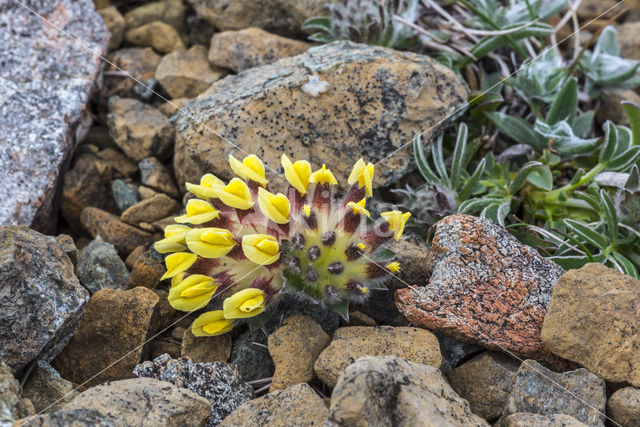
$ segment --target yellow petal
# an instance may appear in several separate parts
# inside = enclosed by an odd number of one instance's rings
[[[186,243],[188,247],[192,252],[205,258],[219,258],[228,254],[236,244],[234,237],[228,230],[220,228],[210,227],[212,228],[200,228],[189,231],[186,236]]]
[[[260,159],[255,155],[249,155],[241,162],[232,155],[230,153],[229,158],[229,163],[233,171],[240,177],[246,180],[252,180],[257,182],[263,186],[267,184],[264,165]]]
[[[268,265],[273,263],[279,259],[279,244],[274,236],[263,234],[249,234],[242,237],[242,248],[245,255],[249,260],[257,264],[264,265]]]
[[[403,213],[400,211],[394,210],[392,211],[382,212],[381,215],[389,224],[389,229],[394,232],[394,237],[397,242],[402,234],[406,223],[410,216],[410,212]]]
[[[219,211],[210,203],[206,201],[198,199],[192,199],[187,202],[186,210],[186,214],[173,219],[178,223],[202,224],[217,218],[219,218]]]
[[[194,336],[199,337],[220,335],[230,331],[233,327],[235,321],[224,318],[223,310],[212,311],[207,312],[199,316],[192,324],[192,332]]]
[[[351,185],[358,183],[359,187],[364,187],[366,196],[371,198],[372,194],[372,189],[373,177],[375,166],[371,163],[365,164],[364,160],[361,157],[355,164],[350,174],[347,182]]]
[[[331,185],[337,184],[337,180],[332,173],[331,170],[327,169],[324,163],[320,170],[318,170],[312,173],[309,180],[310,183],[327,183]]]
[[[285,224],[289,222],[290,203],[287,197],[283,194],[279,193],[275,195],[261,187],[258,189],[258,200],[260,209],[264,215],[273,221],[279,224]]]
[[[399,271],[400,271],[400,264],[396,261],[395,261],[386,265],[386,267],[390,272],[395,273]]]
[[[309,162],[304,160],[298,160],[293,164],[284,153],[281,158],[281,163],[284,169],[285,177],[291,186],[293,186],[301,195],[305,195],[308,190],[308,186],[311,173],[311,166]]]
[[[311,209],[309,205],[305,204],[303,207],[303,211],[305,215],[305,216],[309,217],[311,213]]]
[[[205,307],[209,302],[217,287],[217,283],[210,277],[199,274],[193,274],[182,280],[170,289],[168,298],[169,302],[174,309],[184,311],[194,311]]]
[[[224,316],[225,318],[230,319],[247,318],[255,316],[263,312],[265,307],[265,295],[262,290],[254,288],[249,288],[240,291],[225,299],[223,304]]]
[[[193,265],[197,259],[197,255],[191,253],[185,252],[179,252],[168,255],[165,260],[167,271],[161,278],[162,280],[173,277],[185,271]]]
[[[164,232],[165,238],[154,243],[154,248],[158,253],[163,253],[183,251],[186,247],[185,239],[187,232],[192,229],[186,225],[172,224],[165,227]]]
[[[244,210],[252,208],[254,204],[249,187],[245,182],[238,178],[234,178],[223,188],[218,190],[217,194],[221,201],[232,208]]]
[[[363,198],[363,199],[356,203],[352,202],[347,202],[347,207],[351,207],[354,214],[366,215],[368,218],[370,215],[369,211],[365,208],[366,202],[366,198]]]
[[[360,242],[355,245],[361,250],[364,251],[366,249],[366,245],[364,243]]]
[[[198,185],[190,183],[186,183],[186,189],[190,192],[201,198],[217,198],[216,188],[222,187],[224,186],[224,182],[212,174],[206,174],[201,177],[200,184]]]

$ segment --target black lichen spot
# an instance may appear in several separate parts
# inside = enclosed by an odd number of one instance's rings
[[[301,250],[304,248],[305,242],[305,238],[302,234],[298,233],[292,237],[292,243],[293,247],[297,250]]]
[[[315,245],[308,249],[308,255],[311,261],[314,261],[318,259],[320,255],[321,251],[319,247]]]
[[[323,235],[321,240],[323,245],[327,246],[331,246],[335,243],[336,239],[336,233],[333,231],[328,231],[323,234]]]
[[[331,274],[335,274],[335,275],[339,274],[343,272],[345,267],[344,266],[341,262],[335,262],[328,265],[327,269]]]

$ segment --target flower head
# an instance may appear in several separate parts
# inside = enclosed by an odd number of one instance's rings
[[[165,274],[161,277],[161,281],[162,280],[173,277],[187,270],[194,264],[197,259],[197,255],[192,253],[184,252],[180,252],[176,253],[172,253],[165,258],[165,263],[167,270]]]
[[[229,154],[229,164],[233,171],[240,177],[246,180],[250,180],[255,181],[264,186],[267,182],[265,175],[265,167],[261,160],[256,155],[250,155],[244,158],[242,162],[238,161],[233,155]]]
[[[285,176],[290,185],[294,187],[301,195],[307,194],[307,191],[311,174],[311,164],[307,161],[299,160],[294,163],[291,162],[287,156],[284,153],[281,158],[281,162],[284,170]]]
[[[224,229],[211,227],[212,228],[199,228],[191,230],[186,235],[186,243],[188,247],[193,253],[205,258],[218,258],[224,256],[231,251],[236,244],[234,237],[228,230]]]
[[[214,279],[204,275],[198,274],[194,274],[182,279],[173,285],[170,290],[168,298],[169,302],[174,309],[184,311],[192,311],[200,309],[206,306],[218,286]]]
[[[219,217],[219,211],[207,201],[199,199],[192,199],[188,201],[186,208],[186,214],[173,219],[178,223],[186,223],[198,225],[208,222]]]
[[[369,210],[365,209],[366,202],[366,198],[362,198],[359,202],[356,203],[349,201],[346,206],[351,208],[353,213],[355,214],[362,215],[366,215],[367,217],[371,217],[370,216]]]
[[[265,307],[265,295],[262,290],[254,288],[249,288],[240,291],[225,299],[223,306],[224,317],[228,319],[236,319],[253,317],[263,312]]]
[[[199,316],[192,324],[192,333],[197,337],[220,335],[230,331],[233,327],[235,321],[224,318],[223,310],[216,310],[207,312]]]
[[[348,178],[348,183],[351,185],[358,184],[359,187],[364,187],[366,196],[371,197],[373,193],[373,178],[375,166],[371,163],[365,164],[364,160],[361,157],[356,163],[353,168],[351,173]]]
[[[154,243],[154,249],[160,253],[164,253],[182,251],[186,248],[186,235],[191,229],[189,226],[177,224],[172,224],[165,227],[164,232],[165,238]]]
[[[190,192],[203,199],[217,198],[217,194],[216,189],[224,186],[224,182],[212,174],[207,174],[202,176],[201,180],[199,185],[190,183],[186,183],[186,189]]]
[[[224,187],[217,189],[217,195],[222,202],[228,206],[237,209],[244,210],[252,208],[254,204],[250,190],[247,184],[239,178],[234,178]]]
[[[327,169],[324,163],[321,168],[311,174],[309,181],[311,183],[323,184],[327,184],[332,185],[337,184],[337,180],[332,173],[331,170]]]
[[[249,234],[242,237],[242,248],[245,255],[249,260],[257,264],[264,265],[268,265],[278,261],[280,249],[277,239],[273,236],[265,234]]]
[[[394,237],[397,242],[403,233],[404,227],[407,221],[411,215],[410,212],[403,213],[397,210],[382,212],[381,215],[389,224],[389,229],[394,232]]]
[[[289,199],[283,194],[279,193],[275,195],[261,187],[258,191],[258,198],[259,206],[263,214],[273,221],[279,224],[285,224],[289,222],[290,204]]]

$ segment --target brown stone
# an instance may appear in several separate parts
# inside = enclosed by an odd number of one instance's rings
[[[174,128],[168,118],[156,109],[151,106],[131,98],[122,98],[114,97],[109,100],[108,124],[110,133],[117,145],[130,157],[138,161],[154,155],[160,159],[165,159],[170,155],[174,137]]]
[[[504,427],[529,427],[533,426],[576,427],[587,427],[587,425],[568,415],[561,414],[547,415],[543,415],[528,413],[516,413],[505,418],[504,423]]]
[[[188,98],[176,98],[167,101],[156,108],[168,117],[172,117],[174,115],[188,103],[192,99]]]
[[[587,23],[589,20],[597,18],[602,21],[605,21],[620,12],[622,8],[618,1],[614,0],[583,0],[580,5],[577,11],[578,17]],[[640,9],[640,1],[636,0],[628,0],[621,6],[627,6],[631,11]]]
[[[139,186],[138,189],[139,194],[142,201],[143,200],[148,199],[153,197],[160,193],[155,190],[145,186]]]
[[[203,174],[213,171],[225,180],[232,177],[227,161],[229,153],[242,158],[248,153],[257,153],[265,163],[269,179],[274,179],[274,188],[283,183],[285,178],[271,173],[281,167],[281,156],[284,152],[292,159],[308,159],[316,169],[324,163],[333,171],[339,183],[344,185],[355,162],[362,156],[369,162],[387,159],[376,166],[376,184],[381,185],[395,181],[409,170],[412,156],[410,142],[416,133],[431,129],[466,100],[466,86],[452,71],[426,56],[345,42],[336,42],[311,49],[302,55],[282,59],[276,63],[247,70],[235,76],[229,76],[213,84],[210,89],[189,103],[176,119],[176,139],[174,170],[179,188],[183,188],[185,181],[197,183]],[[240,147],[244,152],[212,133],[212,129]]]
[[[181,348],[181,356],[190,358],[194,362],[200,362],[204,363],[211,362],[227,362],[230,356],[232,343],[231,337],[227,334],[209,337],[195,337],[189,328],[185,328],[181,337],[182,341]]]
[[[406,288],[396,291],[396,303],[401,312],[415,325],[498,350],[508,351],[520,356],[543,359],[562,365],[541,342],[540,333],[549,302],[553,285],[564,271],[551,261],[544,259],[533,249],[522,244],[505,229],[489,220],[457,213],[438,222],[428,261],[433,271],[428,284],[423,287]]]
[[[94,237],[100,235],[103,240],[114,245],[120,254],[125,256],[132,252],[136,247],[142,245],[146,246],[152,243],[154,239],[153,235],[123,222],[117,216],[97,208],[89,207],[82,210],[81,220],[83,227]]]
[[[55,238],[58,243],[64,252],[69,258],[74,265],[75,266],[77,262],[77,257],[78,249],[73,239],[70,235],[66,234],[60,234]]]
[[[149,332],[154,308],[158,302],[158,296],[150,290],[139,287],[128,291],[107,289],[96,292],[90,299],[77,330],[68,345],[54,361],[53,365],[65,379],[81,384],[87,381],[89,386],[108,381],[131,378],[133,368],[139,363],[144,351],[144,344]]]
[[[302,315],[294,315],[285,319],[282,326],[269,335],[268,342],[269,351],[275,366],[275,370],[272,381],[270,391],[284,389],[292,385],[303,383],[310,381],[315,377],[314,366],[319,354],[330,343],[330,337],[323,331],[321,326],[310,317]]]
[[[127,269],[132,270],[137,259],[143,254],[145,250],[145,246],[141,245],[137,247],[130,253],[129,253],[125,260],[125,265],[129,268]]]
[[[607,414],[611,419],[620,425],[627,427],[640,427],[640,389],[629,387],[625,387],[614,392],[607,402]]]
[[[580,364],[607,381],[614,382],[627,382],[640,388],[640,281],[597,263],[590,263],[579,269],[567,271],[554,286],[548,313],[545,318],[541,336],[544,343],[554,354]]]
[[[75,233],[82,233],[82,227],[80,223],[80,216],[83,209],[90,206],[111,211],[116,209],[115,203],[110,196],[110,181],[112,177],[111,168],[108,164],[91,155],[86,154],[79,157],[76,161],[74,167],[67,171],[64,177],[61,198],[61,210],[63,218]]]
[[[26,416],[34,414],[34,410],[33,406],[29,400],[23,398],[20,383],[15,379],[11,370],[4,362],[0,360],[0,407],[3,409],[0,412],[0,423],[10,426],[13,421]]]
[[[510,392],[520,363],[503,354],[495,352],[486,352],[462,364],[447,374],[450,385],[460,396],[469,402],[472,412],[487,420],[494,420],[500,417]]]
[[[154,77],[156,69],[162,57],[154,52],[152,48],[123,48],[115,51],[110,54],[110,61],[113,65],[109,64],[105,71],[121,73],[119,70],[123,70],[127,73],[123,76],[111,76],[107,73],[104,79],[103,99],[104,98],[114,95],[129,97],[133,97],[137,96],[134,88],[139,81],[144,82]]]
[[[148,199],[145,199],[134,205],[126,209],[121,215],[121,220],[127,223],[135,225],[141,222],[145,222],[149,223],[166,217],[171,214],[179,211],[181,207],[179,203],[165,194],[158,194],[153,197]]]
[[[391,327],[387,326],[373,327],[358,326],[339,328],[335,333],[329,346],[322,351],[315,362],[314,369],[319,378],[330,387],[334,387],[347,366],[348,366],[360,357],[367,356],[396,356],[415,362],[440,367],[442,360],[438,340],[432,333],[426,330],[412,327]]]
[[[174,340],[161,339],[157,339],[152,342],[151,347],[151,359],[154,359],[164,354],[167,354],[173,358],[179,358],[181,354],[181,348],[180,343]]]
[[[120,152],[110,148],[97,152],[96,156],[101,159],[124,177],[129,178],[138,171],[138,167],[135,161],[134,161]]]
[[[244,425],[249,426],[287,426],[306,427],[323,425],[327,418],[328,410],[320,397],[305,383],[291,386],[284,390],[279,390],[253,400],[244,403],[237,408],[222,421],[219,427],[232,427]]]
[[[123,17],[115,6],[110,7],[99,10],[98,13],[104,21],[111,34],[108,49],[113,50],[117,49],[121,45],[124,35],[124,31],[126,27],[125,21]]]
[[[224,70],[216,67],[212,68],[207,60],[207,50],[205,46],[200,45],[196,45],[187,50],[176,50],[171,53],[164,56],[157,68],[155,77],[168,94],[173,98],[194,98],[211,86],[211,84],[223,77],[227,72]]]
[[[398,242],[392,242],[390,248],[396,255],[395,259],[400,265],[400,271],[394,273],[394,277],[388,287],[393,289],[400,288],[404,288],[408,285],[417,286],[423,286],[428,282],[429,274],[429,264],[428,260],[429,248],[423,239],[412,233],[404,233]]]
[[[637,34],[640,32],[640,22],[631,22],[620,25],[617,27],[619,43],[620,43],[620,56],[630,59],[640,60],[640,41]]]
[[[154,21],[135,28],[132,28],[126,31],[124,37],[125,42],[136,46],[151,47],[159,53],[167,53],[186,48],[181,39],[179,34],[172,26],[160,21]]]
[[[142,184],[151,188],[157,191],[163,192],[176,199],[180,199],[180,194],[168,169],[159,160],[154,157],[151,157],[140,160],[139,166]],[[150,197],[142,197],[146,199]]]
[[[310,48],[310,44],[272,34],[258,28],[250,28],[239,31],[226,31],[214,34],[211,40],[208,57],[210,63],[216,66],[230,69],[237,72],[258,66],[270,64],[282,58],[293,56],[303,53]]]
[[[628,118],[622,107],[622,101],[626,101],[640,105],[640,95],[631,89],[612,89],[603,91],[602,97],[603,105],[597,109],[596,116],[597,121],[601,124],[609,120],[618,125],[631,126]]]
[[[125,289],[131,289],[139,286],[154,290],[159,283],[161,277],[166,270],[163,264],[153,259],[147,255],[141,254],[133,263],[130,276],[125,286]]]
[[[184,20],[186,8],[181,0],[161,0],[144,4],[128,11],[124,17],[128,28],[134,28],[155,21],[161,21],[171,26],[178,31],[184,30]]]
[[[348,326],[376,326],[376,321],[372,318],[364,313],[357,311],[351,312],[349,314]]]
[[[79,394],[74,388],[72,383],[62,378],[58,372],[47,362],[40,360],[37,363],[35,368],[31,371],[23,388],[23,395],[30,399],[36,412],[53,412],[58,410],[68,403]]]

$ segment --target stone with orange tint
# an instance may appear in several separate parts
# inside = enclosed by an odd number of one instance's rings
[[[400,311],[415,325],[446,334],[462,340],[477,343],[488,348],[511,352],[521,357],[545,360],[557,366],[564,365],[542,343],[540,336],[543,321],[549,305],[553,285],[564,272],[562,268],[540,256],[535,250],[522,244],[505,229],[489,220],[461,214],[445,217],[438,224],[428,260],[433,272],[428,284],[423,287],[406,288],[396,291],[396,303]]]

